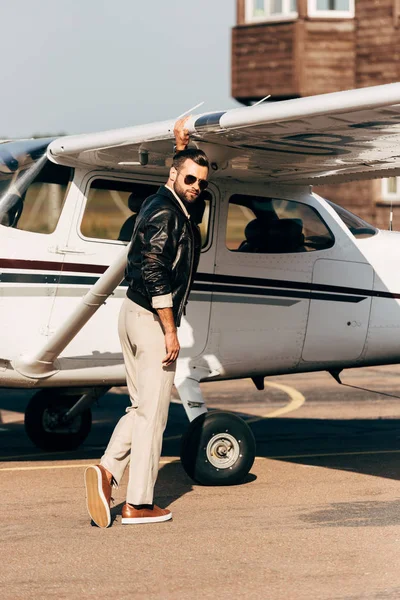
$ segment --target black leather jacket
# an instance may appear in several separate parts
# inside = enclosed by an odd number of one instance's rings
[[[131,247],[129,251],[125,277],[129,285],[127,295],[131,300],[156,314],[151,301],[153,297],[171,294],[173,304],[172,308],[176,325],[179,326],[188,298],[200,257],[201,239],[199,228],[187,218],[175,197],[165,186],[161,186],[157,192],[145,200],[138,214],[133,233]]]

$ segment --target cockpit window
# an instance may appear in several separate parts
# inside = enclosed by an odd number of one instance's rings
[[[373,226],[368,223],[356,215],[347,210],[340,206],[328,200],[327,201],[328,203],[335,211],[354,236],[359,239],[372,237],[376,234],[378,230]]]
[[[306,252],[326,249],[332,247],[334,243],[334,238],[327,226],[315,209],[307,205],[290,200],[242,195],[235,195],[230,198],[228,214],[226,237],[226,245],[229,250],[247,253],[293,253]]]
[[[88,239],[129,242],[132,236],[137,215],[145,199],[157,192],[159,185],[118,180],[93,179],[87,194],[87,200],[83,214],[80,229],[81,234]],[[212,197],[208,190],[203,192],[197,200],[189,210],[192,219],[199,226],[202,238],[202,249],[208,245],[210,229],[210,210]]]
[[[80,229],[85,238],[92,238],[100,240],[119,241],[129,242],[132,235],[137,215],[144,200],[156,192],[158,185],[153,185],[129,181],[93,179],[87,194],[87,200],[83,214]]]
[[[68,185],[72,179],[73,169],[57,165],[47,160],[46,151],[51,139],[40,139],[36,140],[27,140],[0,144],[0,225],[38,233],[50,233],[55,230],[67,192]]]
[[[47,161],[43,169],[27,189],[23,197],[22,210],[18,222],[13,226],[22,230],[48,234],[53,232],[56,228],[73,175],[73,170],[67,167],[57,165],[49,161]]]

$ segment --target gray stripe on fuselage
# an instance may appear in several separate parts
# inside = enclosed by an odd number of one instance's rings
[[[4,286],[0,286],[0,297],[47,297],[51,296],[64,297],[82,297],[91,289],[89,286],[75,287],[64,286],[60,285],[57,287],[43,285],[41,286],[32,286],[26,285],[21,287],[13,285],[12,287]],[[284,299],[277,298],[236,296],[232,295],[218,293],[214,293],[213,298],[213,302],[222,302],[242,304],[270,305],[281,306],[291,306],[300,302],[300,300]],[[190,301],[203,302],[211,302],[211,292],[193,292],[190,296]],[[126,295],[126,288],[120,288],[115,290],[111,297],[118,298],[124,298]]]
[[[13,284],[12,287],[0,286],[0,297],[46,297],[50,296],[65,297],[82,297],[92,288],[89,286],[76,287],[72,288],[66,285],[65,287],[61,285],[57,287],[45,285],[39,286],[33,286],[25,285],[20,287]],[[113,292],[111,297],[122,298],[126,296],[126,288],[119,288]]]
[[[214,302],[225,302],[229,303],[250,304],[266,305],[285,306],[291,306],[302,301],[300,300],[285,299],[262,297],[256,297],[236,296],[224,294],[214,293],[212,300]],[[192,299],[192,296],[189,297]]]
[[[89,286],[74,287],[59,285],[58,287],[46,285],[46,284],[39,286],[21,285],[19,286],[14,284],[9,286],[0,286],[0,297],[40,297],[53,296],[57,295],[57,297],[82,297],[92,288]],[[190,299],[196,301],[211,301],[211,292],[194,292],[190,295]],[[116,289],[112,294],[111,297],[118,298],[124,298],[126,295],[126,287]]]

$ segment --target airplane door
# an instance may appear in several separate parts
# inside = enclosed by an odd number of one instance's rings
[[[300,361],[305,337],[310,301],[310,292],[313,266],[317,257],[330,252],[334,243],[333,236],[316,210],[302,202],[277,198],[235,193],[226,199],[221,211],[216,271],[214,277],[210,338],[221,363],[224,374],[235,376],[244,372],[264,373],[294,370]],[[288,191],[288,197],[296,197],[296,192]]]
[[[362,353],[367,334],[371,302],[371,297],[361,291],[372,290],[374,273],[371,265],[363,263],[324,259],[318,259],[314,265],[312,279],[312,290],[307,329],[302,356],[303,360],[314,362],[357,359]],[[317,298],[318,291],[322,292]]]
[[[21,180],[25,179],[26,188],[23,194],[23,199],[16,194],[11,194],[19,201],[10,211],[11,227],[2,226],[0,254],[0,289],[1,325],[0,357],[11,357],[32,353],[46,342],[51,332],[49,325],[62,270],[64,257],[54,251],[65,237],[59,221],[70,186],[71,169],[47,162],[30,182],[26,171],[21,171]]]

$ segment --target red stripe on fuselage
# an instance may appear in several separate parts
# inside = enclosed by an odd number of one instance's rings
[[[89,273],[104,273],[107,267],[102,265],[97,265],[73,263],[66,263],[49,261],[9,259],[0,258],[0,268],[33,270],[48,271],[76,272]]]

